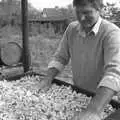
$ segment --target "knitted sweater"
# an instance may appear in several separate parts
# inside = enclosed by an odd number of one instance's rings
[[[65,66],[69,61],[71,59],[72,70],[73,74],[73,81],[76,86],[86,89],[90,91],[94,91],[95,92],[97,87],[102,86],[104,86],[114,90],[118,92],[120,91],[120,29],[115,25],[103,19],[102,19],[97,32],[92,31],[88,34],[86,35],[82,32],[80,28],[80,24],[76,21],[71,23],[66,30],[64,34],[60,44],[52,60],[49,64],[49,67],[56,67],[59,71],[60,69],[61,71],[60,66]],[[53,63],[57,63],[58,64],[53,64]]]

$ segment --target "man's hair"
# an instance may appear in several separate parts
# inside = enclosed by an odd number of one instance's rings
[[[90,4],[96,9],[98,10],[102,8],[103,4],[103,0],[73,0],[73,6],[84,6]]]

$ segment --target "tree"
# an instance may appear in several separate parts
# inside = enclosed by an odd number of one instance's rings
[[[104,5],[103,12],[102,14],[104,18],[108,19],[109,20],[116,20],[116,21],[120,20],[120,9],[118,6],[117,8],[115,3],[109,4],[111,3],[106,3],[106,5]]]
[[[0,3],[0,7],[2,7],[2,9],[6,14],[4,16],[0,16],[0,19],[5,22],[1,22],[3,23],[11,25],[20,24],[21,24],[21,0],[2,0]],[[40,12],[36,9],[29,3],[28,4],[28,15],[30,19],[32,18],[36,18],[34,17],[39,16]]]

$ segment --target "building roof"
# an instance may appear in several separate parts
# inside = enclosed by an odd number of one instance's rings
[[[59,8],[44,8],[42,13],[42,17],[40,17],[40,20],[47,21],[59,21],[67,19],[67,15],[66,17]]]
[[[58,8],[44,8],[43,11],[43,16],[45,13],[47,17],[52,17],[59,16],[59,17],[63,16],[63,15],[62,11]]]

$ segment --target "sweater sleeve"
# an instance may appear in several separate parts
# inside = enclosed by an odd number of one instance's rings
[[[68,39],[69,37],[68,38],[69,34],[67,33],[70,33],[70,25],[69,25],[66,30],[62,38],[62,40],[61,40],[59,45],[58,48],[53,56],[51,61],[49,62],[48,67],[49,68],[50,68],[54,67],[60,71],[62,71],[62,70],[66,64],[68,64],[70,56],[69,51]]]
[[[104,50],[104,75],[99,85],[99,87],[102,86],[107,87],[117,92],[119,92],[120,90],[120,30],[118,29],[116,29],[112,31],[107,35],[105,40],[104,41],[104,46],[103,44]]]

